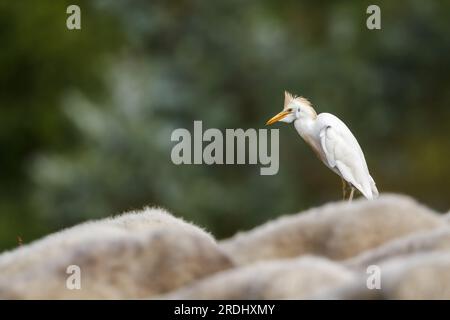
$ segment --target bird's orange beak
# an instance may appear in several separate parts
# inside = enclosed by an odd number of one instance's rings
[[[270,125],[282,119],[287,116],[290,112],[286,111],[282,111],[270,119],[266,122],[266,125]]]

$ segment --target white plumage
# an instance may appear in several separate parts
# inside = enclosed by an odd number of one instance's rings
[[[356,139],[347,126],[337,117],[329,113],[322,113],[318,115],[312,107],[309,101],[302,97],[295,97],[285,91],[285,101],[283,111],[278,114],[269,120],[266,124],[271,124],[277,121],[280,121],[289,123],[293,122],[296,129],[299,134],[311,147],[324,164],[340,176],[343,180],[343,191],[345,199],[345,183],[349,184],[351,191],[349,198],[350,202],[353,197],[354,187],[358,190],[368,199],[372,199],[378,196],[378,191],[375,183],[369,172],[363,152]]]

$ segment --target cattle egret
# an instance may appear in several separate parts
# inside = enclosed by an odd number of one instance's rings
[[[342,181],[343,197],[345,201],[347,185],[351,189],[348,201],[352,201],[355,188],[361,192],[366,198],[371,200],[378,196],[378,191],[375,183],[369,172],[363,152],[356,139],[347,126],[337,117],[329,113],[323,113],[317,114],[308,100],[302,97],[292,96],[289,92],[285,91],[285,98],[283,110],[272,118],[267,121],[266,125],[270,125],[278,121],[289,123],[293,122],[298,133],[311,148],[325,165],[341,177]]]

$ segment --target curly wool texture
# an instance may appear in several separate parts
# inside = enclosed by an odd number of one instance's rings
[[[428,230],[445,225],[444,221],[430,209],[420,205],[411,198],[403,196],[386,195],[375,201],[357,200],[351,204],[339,202],[308,210],[302,213],[282,217],[248,232],[240,233],[235,236],[220,243],[221,247],[231,255],[237,264],[246,264],[262,260],[292,257],[308,254],[313,254],[327,257],[334,260],[342,260],[389,241],[411,233]]]
[[[338,264],[323,258],[310,256],[301,258],[273,261],[266,261],[221,272],[211,276],[161,298],[176,299],[302,299],[326,288],[333,287],[353,280],[354,274]]]
[[[421,300],[450,299],[450,251],[443,252],[430,252],[412,254],[387,260],[379,265],[381,277],[380,289],[368,289],[366,284],[367,276],[360,273],[355,279],[344,284],[344,285],[331,288],[311,297],[317,299],[378,299],[401,300]]]
[[[343,264],[352,269],[363,269],[370,265],[378,264],[388,259],[420,253],[442,251],[450,250],[450,227],[445,226],[440,228],[434,229],[430,231],[419,232],[394,240],[375,248],[362,253],[345,261]]]
[[[143,211],[126,214],[113,218],[90,222],[53,234],[31,244],[0,255],[0,298],[30,299],[75,298],[141,298],[163,293],[206,275],[232,266],[230,261],[217,245],[211,235],[199,228],[172,216],[163,210],[147,208]],[[81,279],[82,290],[68,290],[66,286],[67,268],[70,264],[81,267]]]

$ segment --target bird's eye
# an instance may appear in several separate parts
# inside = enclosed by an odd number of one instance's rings
[[[292,112],[294,110],[292,108],[288,108],[287,110],[288,112]]]

